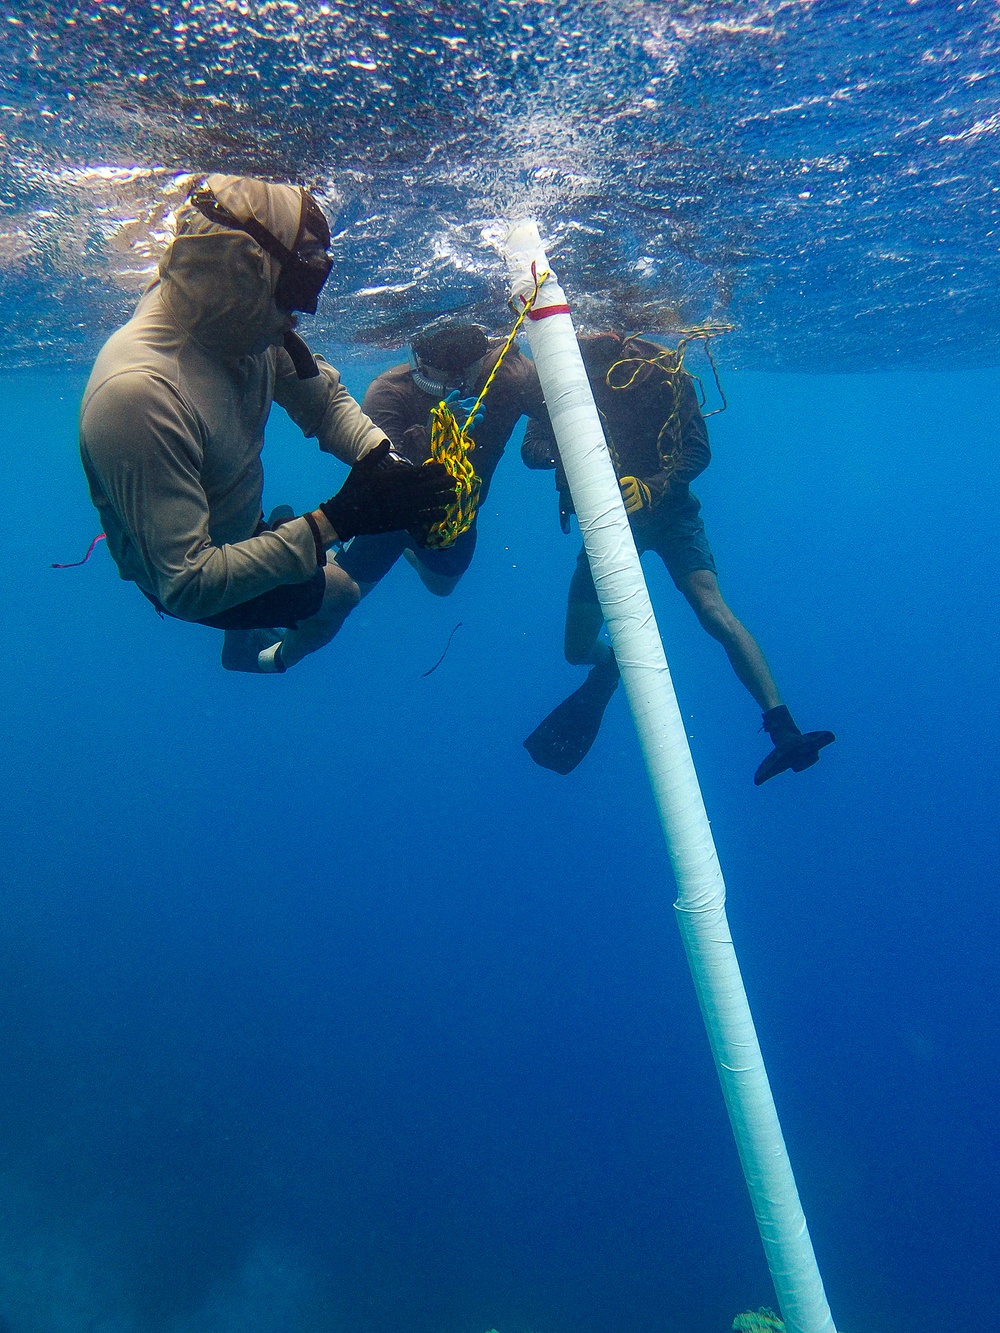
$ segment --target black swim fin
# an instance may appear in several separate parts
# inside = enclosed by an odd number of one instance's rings
[[[617,687],[620,676],[616,662],[612,658],[609,663],[593,667],[583,685],[555,708],[523,743],[532,759],[539,765],[563,775],[570,773],[588,753],[599,731],[604,712]]]
[[[802,734],[792,719],[787,707],[781,705],[763,714],[764,727],[774,743],[775,748],[762,762],[755,773],[754,782],[758,786],[784,771],[801,772],[818,762],[820,750],[836,739],[834,733],[827,731],[818,731]]]

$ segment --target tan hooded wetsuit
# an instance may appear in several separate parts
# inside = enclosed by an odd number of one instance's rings
[[[317,437],[320,448],[351,465],[385,438],[342,386],[338,372],[318,356],[319,377],[300,381],[280,341],[289,319],[272,300],[280,266],[247,234],[212,223],[187,203],[177,213],[177,234],[129,322],[110,337],[98,356],[85,392],[80,417],[81,453],[91,492],[121,576],[156,597],[172,615],[191,621],[213,616],[278,586],[302,582],[315,575],[318,557],[313,533],[303,517],[255,537],[261,514],[263,432],[273,400],[279,403],[307,436]],[[207,181],[220,201],[242,220],[252,215],[289,249],[294,246],[299,226],[302,196],[297,188],[218,174]]]

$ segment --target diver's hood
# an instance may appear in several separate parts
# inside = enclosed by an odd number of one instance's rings
[[[589,375],[603,375],[609,365],[626,354],[625,348],[627,340],[614,331],[601,333],[580,335],[578,341],[585,367]]]
[[[289,314],[278,309],[273,298],[281,266],[246,233],[211,222],[187,201],[176,213],[176,235],[160,262],[161,297],[170,316],[201,345],[228,358],[260,353],[271,345],[280,344]],[[293,186],[266,183],[253,178],[212,174],[206,181],[218,200],[241,221],[253,217],[290,250],[294,247],[299,229],[303,198],[301,191]]]

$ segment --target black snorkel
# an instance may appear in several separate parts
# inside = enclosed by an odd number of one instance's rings
[[[434,322],[419,333],[411,342],[412,367],[411,376],[417,388],[433,397],[444,398],[453,390],[464,391],[467,387],[468,370],[480,362],[488,350],[488,340],[484,330],[478,325],[451,320]],[[429,375],[428,370],[437,372],[436,376]]]
[[[283,347],[292,362],[298,380],[305,380],[318,377],[319,369],[316,360],[304,340],[294,330],[287,330],[283,335]]]

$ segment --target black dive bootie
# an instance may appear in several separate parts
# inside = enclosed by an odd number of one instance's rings
[[[763,713],[763,727],[770,737],[775,748],[764,760],[755,772],[754,783],[758,786],[780,773],[790,769],[795,772],[800,772],[816,763],[821,749],[835,740],[835,735],[828,731],[816,731],[803,734],[795,724],[786,705],[780,705]]]

